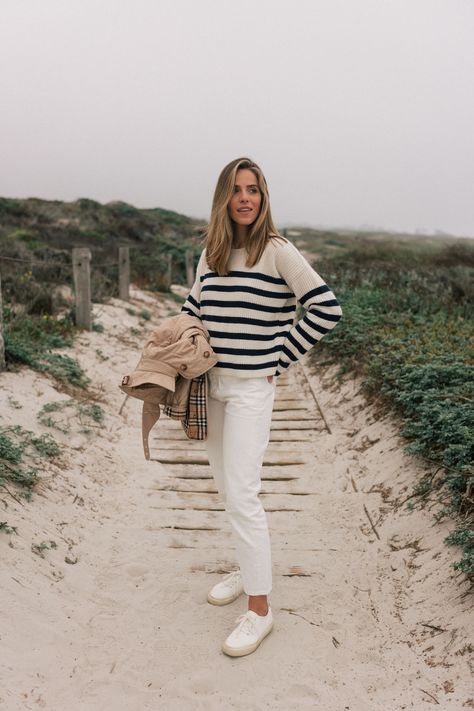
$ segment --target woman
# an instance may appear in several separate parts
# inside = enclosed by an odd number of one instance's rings
[[[208,429],[207,450],[212,473],[231,525],[240,569],[229,574],[209,592],[208,602],[219,605],[230,603],[244,591],[248,596],[248,611],[237,618],[238,624],[224,642],[223,651],[231,656],[241,656],[253,652],[273,627],[273,614],[267,598],[272,588],[271,551],[266,515],[259,498],[261,485],[260,472],[269,438],[276,379],[337,324],[342,312],[334,294],[295,246],[279,235],[271,216],[267,183],[259,167],[247,157],[230,161],[221,172],[215,190],[210,221],[204,232],[204,247],[197,266],[195,282],[181,310],[199,317],[209,332],[210,344],[220,360],[208,372]],[[297,298],[306,310],[305,315],[294,325]]]

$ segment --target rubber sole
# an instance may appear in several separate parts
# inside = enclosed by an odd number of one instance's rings
[[[249,654],[256,650],[265,637],[272,631],[273,627],[273,620],[271,625],[267,628],[260,638],[254,644],[245,646],[238,649],[227,647],[225,642],[222,647],[222,651],[229,656],[235,657],[242,656]]]
[[[211,604],[215,605],[219,605],[219,606],[228,604],[236,600],[243,592],[236,595],[230,596],[227,598],[215,598],[209,593],[207,597],[207,601]]]

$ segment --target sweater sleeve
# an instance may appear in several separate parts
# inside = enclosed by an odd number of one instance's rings
[[[201,276],[205,270],[205,247],[200,256],[196,270],[196,274],[194,283],[189,293],[181,307],[180,313],[187,313],[201,318],[200,308]]]
[[[283,344],[275,375],[279,375],[306,353],[333,328],[342,316],[342,310],[334,294],[326,283],[294,245],[290,243],[282,249],[278,250],[276,262],[278,271],[307,313],[290,328]]]

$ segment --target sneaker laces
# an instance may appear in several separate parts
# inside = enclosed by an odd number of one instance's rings
[[[236,630],[241,633],[248,635],[258,633],[255,623],[254,619],[248,614],[251,611],[247,611],[247,612],[240,615],[236,618],[235,622],[240,624]]]
[[[235,587],[236,585],[240,580],[241,574],[240,575],[240,570],[235,570],[237,571],[232,571],[227,575],[224,577],[222,582],[227,586],[231,587]]]

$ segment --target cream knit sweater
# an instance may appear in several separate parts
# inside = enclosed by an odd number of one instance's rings
[[[210,334],[210,345],[218,357],[217,372],[244,378],[279,375],[295,362],[336,325],[343,312],[332,291],[295,246],[288,241],[270,239],[260,260],[251,268],[245,266],[246,248],[232,249],[228,267],[228,276],[219,276],[208,267],[204,248],[199,259],[195,281],[180,310],[200,318]],[[297,298],[307,312],[295,323]]]

